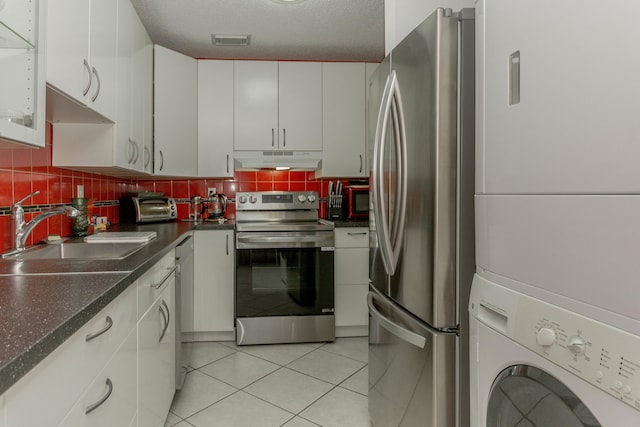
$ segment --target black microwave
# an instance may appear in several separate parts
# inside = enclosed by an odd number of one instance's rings
[[[354,220],[364,220],[368,219],[369,213],[369,202],[370,190],[368,185],[352,185],[345,187],[346,202],[344,215],[345,219]]]

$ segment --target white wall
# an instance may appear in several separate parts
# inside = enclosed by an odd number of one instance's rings
[[[405,37],[438,7],[452,8],[455,12],[462,8],[474,6],[474,0],[385,0],[385,54],[387,54]]]

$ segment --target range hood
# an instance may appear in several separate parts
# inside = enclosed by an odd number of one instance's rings
[[[322,151],[294,151],[276,150],[274,151],[234,151],[234,160],[236,169],[253,169],[266,168],[287,167],[292,169],[315,170],[319,168],[322,157]]]

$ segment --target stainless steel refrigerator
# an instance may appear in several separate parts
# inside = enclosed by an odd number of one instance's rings
[[[453,12],[449,9],[437,9],[390,53],[374,73],[370,82],[368,142],[371,156],[370,269],[371,284],[368,300],[370,318],[369,347],[369,410],[373,426],[442,427],[469,426],[468,327],[467,304],[474,268],[474,230],[473,207],[474,179],[474,134],[475,32],[474,9]]]

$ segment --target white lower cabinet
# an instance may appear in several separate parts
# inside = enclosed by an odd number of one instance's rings
[[[151,268],[0,397],[0,426],[56,426],[65,427],[88,426],[163,426],[170,407],[175,389],[175,293],[174,252],[170,251]]]
[[[136,330],[131,330],[128,336],[106,366],[97,376],[83,395],[58,427],[82,427],[87,426],[98,427],[127,426],[136,414],[137,408],[136,401],[137,337]]]
[[[334,269],[335,291],[335,310],[336,336],[340,337],[351,336],[366,336],[368,332],[368,312],[366,300],[369,280],[369,229],[364,227],[335,228],[335,260]]]
[[[233,339],[234,327],[234,287],[235,267],[234,230],[196,230],[194,234],[194,333],[214,333],[219,335],[202,335],[203,339],[215,339],[226,340]]]
[[[175,309],[175,274],[168,279],[165,289],[138,322],[138,427],[163,427],[171,404],[175,390]]]

